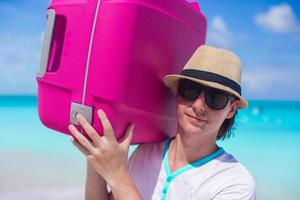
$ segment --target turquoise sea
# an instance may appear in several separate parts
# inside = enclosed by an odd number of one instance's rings
[[[0,168],[0,200],[31,199],[55,200],[66,199],[84,199],[85,169],[85,159],[72,145],[68,136],[45,128],[39,121],[37,110],[37,98],[33,96],[0,96]],[[300,165],[300,101],[251,101],[248,109],[239,111],[237,122],[235,126],[235,136],[219,144],[247,167],[256,180],[258,194],[257,199],[268,200],[295,200],[300,198],[300,174],[298,169]]]

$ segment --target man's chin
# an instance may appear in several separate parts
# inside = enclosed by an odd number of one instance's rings
[[[190,124],[188,125],[190,126],[188,126],[183,129],[184,131],[185,132],[189,134],[198,134],[202,132],[204,128],[202,127],[197,126]]]

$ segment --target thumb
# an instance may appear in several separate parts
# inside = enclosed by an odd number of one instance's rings
[[[126,150],[128,150],[130,145],[133,134],[133,130],[135,125],[134,124],[130,124],[127,129],[126,132],[126,133],[121,144]]]

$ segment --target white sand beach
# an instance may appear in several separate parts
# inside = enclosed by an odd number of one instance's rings
[[[84,199],[85,165],[85,160],[80,158],[76,159],[64,156],[37,152],[23,152],[9,151],[3,152],[0,153],[1,166],[0,164],[0,200],[18,200],[22,199],[35,200],[66,200],[64,199],[80,200]]]

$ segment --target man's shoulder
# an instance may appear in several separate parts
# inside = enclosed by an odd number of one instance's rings
[[[247,168],[230,154],[225,152],[215,159],[203,168],[204,170],[201,174],[205,173],[207,179],[199,186],[200,190],[199,194],[200,196],[203,194],[210,196],[211,198],[222,199],[255,199],[256,191],[256,185],[255,180]]]
[[[228,182],[235,183],[245,184],[251,186],[255,186],[255,181],[253,177],[247,168],[232,155],[226,152],[225,151],[222,155],[217,158],[216,159],[217,165],[216,163],[218,171],[222,171],[227,175],[228,179]],[[226,179],[223,180],[226,181]]]
[[[158,174],[161,168],[163,158],[164,146],[164,142],[159,142],[157,143],[140,144],[132,154],[129,160],[128,164],[128,168],[130,173],[134,178],[137,178],[143,180],[145,179],[140,177],[146,177],[145,171],[149,172],[148,173],[147,175],[156,174]]]
[[[164,147],[165,141],[160,141],[162,142],[150,143],[146,143],[137,145],[139,146],[135,149],[134,153],[138,154],[153,153],[159,153],[164,151]]]
[[[143,163],[148,162],[152,160],[161,160],[163,156],[164,148],[165,141],[161,141],[163,142],[151,143],[139,144],[134,151],[130,157],[130,162],[136,162]]]

